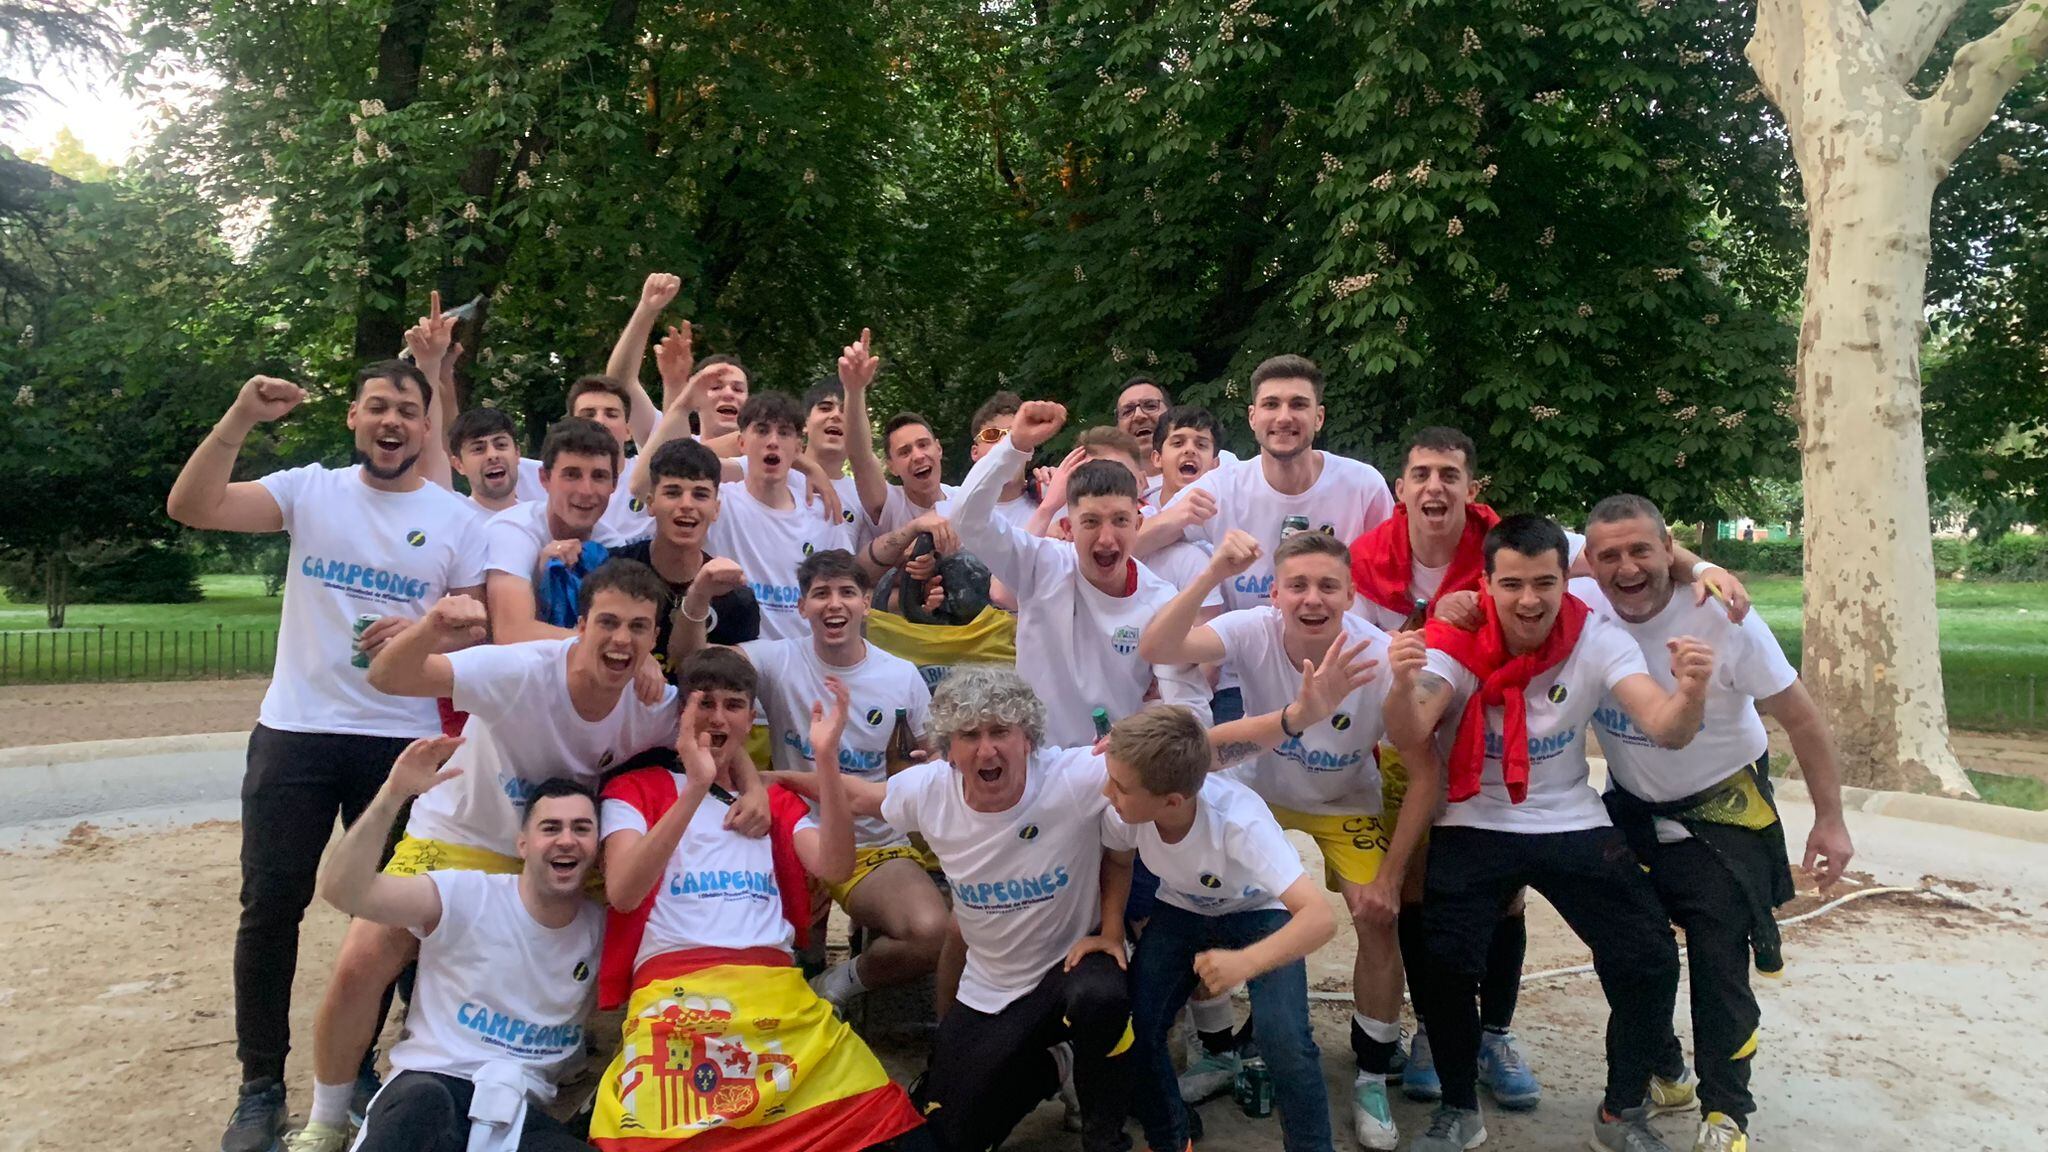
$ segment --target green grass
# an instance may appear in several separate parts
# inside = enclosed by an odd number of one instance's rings
[[[282,598],[265,596],[261,575],[218,575],[201,577],[205,598],[195,603],[75,605],[67,609],[65,630],[54,633],[45,628],[45,612],[41,604],[19,604],[0,596],[0,683],[57,683],[78,681],[184,679],[269,674]]]
[[[1963,583],[1943,580],[1937,587],[1943,671],[1951,723],[1962,729],[2005,730],[2048,727],[2048,583]],[[1758,577],[1746,581],[1755,605],[1795,665],[1799,662],[1802,627],[1802,581],[1789,577]]]
[[[283,598],[265,596],[261,575],[234,575],[201,576],[204,600],[181,604],[134,604],[72,605],[66,612],[66,630],[95,628],[149,630],[213,629],[217,624],[229,628],[277,628]],[[46,622],[41,603],[16,603],[0,593],[0,630],[42,630]]]
[[[2035,811],[2048,810],[2048,783],[2036,778],[2015,776],[1965,769],[1966,774],[1977,789],[1981,800],[1988,803]]]

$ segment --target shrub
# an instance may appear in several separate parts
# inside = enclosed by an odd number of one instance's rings
[[[190,603],[202,599],[198,560],[189,551],[162,545],[149,545],[112,553],[95,563],[81,564],[72,571],[71,603]]]
[[[1798,576],[1802,574],[1802,543],[1796,540],[1750,541],[1716,539],[1707,543],[1703,556],[1732,571],[1760,575],[1781,575]]]
[[[2048,536],[2008,534],[1991,540],[1938,539],[1933,542],[1933,557],[1936,574],[1946,579],[1960,573],[1967,579],[1985,581],[2048,581]],[[1798,541],[1762,541],[1716,540],[1709,542],[1701,555],[1733,571],[1757,575],[1802,575],[1802,543]]]

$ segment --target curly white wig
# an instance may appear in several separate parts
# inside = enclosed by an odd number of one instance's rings
[[[938,686],[933,695],[929,726],[935,747],[945,749],[955,733],[995,722],[1024,730],[1034,748],[1043,744],[1046,718],[1046,707],[1027,683],[1012,668],[990,664],[966,664],[955,667]]]

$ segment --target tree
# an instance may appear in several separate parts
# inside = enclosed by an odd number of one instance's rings
[[[1940,668],[1919,368],[1934,191],[2048,44],[2048,9],[2038,0],[2025,0],[1989,33],[1962,46],[1933,94],[1921,99],[1908,88],[1967,0],[1887,0],[1868,14],[1856,0],[1761,0],[1747,53],[1764,91],[1783,118],[1801,179],[1810,237],[1797,371],[1806,512],[1804,671],[1832,722],[1852,784],[1975,794],[1949,743]]]

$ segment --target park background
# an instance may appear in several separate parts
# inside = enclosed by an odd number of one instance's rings
[[[800,391],[864,325],[886,360],[876,408],[926,411],[947,439],[949,478],[966,468],[966,414],[998,386],[1107,416],[1121,381],[1139,371],[1220,412],[1240,452],[1249,367],[1283,349],[1314,356],[1330,376],[1324,447],[1395,469],[1402,434],[1424,423],[1454,423],[1476,436],[1489,502],[1573,518],[1613,490],[1650,495],[1706,554],[1744,574],[1787,653],[1801,657],[1803,508],[1794,377],[1808,231],[1788,135],[1743,53],[1756,8],[1717,0],[1050,3],[550,4],[532,0],[90,5],[47,0],[0,8],[7,62],[0,97],[0,314],[0,686],[261,677],[272,655],[285,540],[187,534],[165,519],[162,500],[183,458],[250,373],[290,377],[313,394],[300,414],[251,438],[237,476],[348,454],[341,416],[354,366],[392,353],[430,290],[483,304],[462,330],[461,401],[510,411],[533,450],[574,375],[599,369],[647,271],[676,271],[700,352],[741,352],[760,387]],[[1987,799],[2048,807],[2026,747],[2048,730],[2047,442],[2048,75],[2024,78],[1940,188],[1931,224],[1922,392],[1945,692],[1960,751]],[[79,90],[117,91],[145,120],[126,156],[94,156],[51,107]],[[2001,4],[1967,0],[1909,90],[1931,94],[1957,47],[1997,26]],[[19,727],[14,744],[67,738]]]

